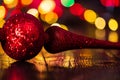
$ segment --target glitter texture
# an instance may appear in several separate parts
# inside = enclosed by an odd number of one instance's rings
[[[38,54],[41,49],[43,45],[43,35],[42,35],[44,31],[43,32],[43,28],[39,21],[40,20],[38,20],[34,17],[32,15],[23,13],[24,14],[18,14],[11,17],[7,20],[3,28],[5,33],[5,41],[2,42],[2,44],[3,48],[8,55],[12,58],[16,59],[17,60],[24,60],[29,59],[33,57]]]

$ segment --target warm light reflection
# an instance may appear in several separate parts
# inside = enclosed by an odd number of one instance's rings
[[[54,23],[50,26],[56,26],[60,27],[61,25],[58,23]]]
[[[102,17],[98,17],[95,21],[95,25],[97,29],[104,29],[106,25],[106,22]]]
[[[5,17],[6,13],[6,10],[4,6],[0,6],[0,20],[1,20]]]
[[[118,33],[116,32],[110,32],[108,38],[109,41],[114,42],[118,42]]]
[[[37,19],[39,14],[39,13],[37,9],[33,8],[32,8],[28,10],[27,13],[32,15],[36,17]]]
[[[8,8],[13,8],[17,6],[18,2],[18,0],[3,0],[5,4]]]
[[[103,30],[96,29],[95,32],[95,38],[101,40],[105,40],[106,36],[106,32],[107,31]]]
[[[58,19],[58,18],[57,14],[53,12],[50,12],[46,14],[45,17],[45,21],[50,24],[55,23]]]
[[[60,24],[60,27],[65,30],[68,30],[68,27],[66,25],[62,24]]]
[[[85,50],[81,50],[80,57],[83,58],[79,60],[79,64],[81,64],[83,68],[84,67],[88,67],[89,65],[89,67],[93,65],[94,61],[93,63],[92,57],[93,59],[93,55],[91,51],[92,50],[86,49]]]
[[[66,7],[68,7],[72,6],[75,2],[74,0],[61,0],[61,4]]]
[[[74,59],[74,55],[72,51],[67,51],[66,50],[64,59],[63,63],[63,67],[70,68],[75,67]]]
[[[1,20],[0,21],[0,28],[2,28],[5,22],[5,20],[3,19]]]
[[[94,23],[95,19],[96,21],[97,14],[92,10],[88,10],[90,9],[86,10],[84,13],[84,16],[85,20],[91,23]]]
[[[21,0],[22,5],[30,5],[31,4],[33,0]]]
[[[38,11],[42,14],[45,14],[51,11],[53,11],[56,5],[54,1],[55,0],[43,0],[38,7]]]
[[[85,10],[85,8],[81,5],[79,3],[75,3],[74,5],[70,7],[70,10],[71,14],[76,15],[74,16],[79,16],[83,14]]]
[[[108,23],[108,25],[110,29],[110,30],[115,31],[118,29],[118,23],[115,19],[111,18]]]
[[[66,25],[57,23],[54,23],[50,26],[57,26],[65,30],[68,30],[68,27]]]

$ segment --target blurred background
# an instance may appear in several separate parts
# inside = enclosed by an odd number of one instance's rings
[[[2,28],[7,19],[11,16],[20,13],[27,13],[32,15],[39,19],[43,25],[45,30],[49,27],[53,25],[56,25],[64,29],[77,34],[97,39],[104,40],[112,42],[119,42],[120,24],[120,0],[0,0],[0,28]],[[119,60],[119,50],[115,50],[109,49],[111,50],[97,49],[86,49],[70,50],[54,54],[49,53],[43,48],[37,56],[29,61],[32,63],[38,64],[47,64],[51,66],[59,66],[68,68],[72,68],[78,66],[86,67],[90,67],[96,65],[101,65],[101,63],[113,63]],[[1,46],[0,47],[0,70],[3,70],[9,67],[11,63],[15,62],[16,61],[12,59],[6,55]],[[39,67],[43,70],[46,68],[42,67]],[[0,72],[1,76],[3,72]]]

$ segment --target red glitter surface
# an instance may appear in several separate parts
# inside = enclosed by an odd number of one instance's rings
[[[42,47],[44,39],[43,41],[43,28],[39,21],[39,20],[36,19],[36,18],[29,14],[25,14],[25,13],[23,14],[17,14],[9,18],[6,22],[3,28],[5,33],[5,41],[2,42],[3,49],[5,50],[6,54],[7,54],[12,58],[16,59],[17,60],[24,60],[32,58],[36,55],[38,54]]]

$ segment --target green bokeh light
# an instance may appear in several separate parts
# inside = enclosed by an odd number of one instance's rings
[[[74,0],[61,0],[61,4],[66,7],[70,7],[71,6],[75,3]]]

